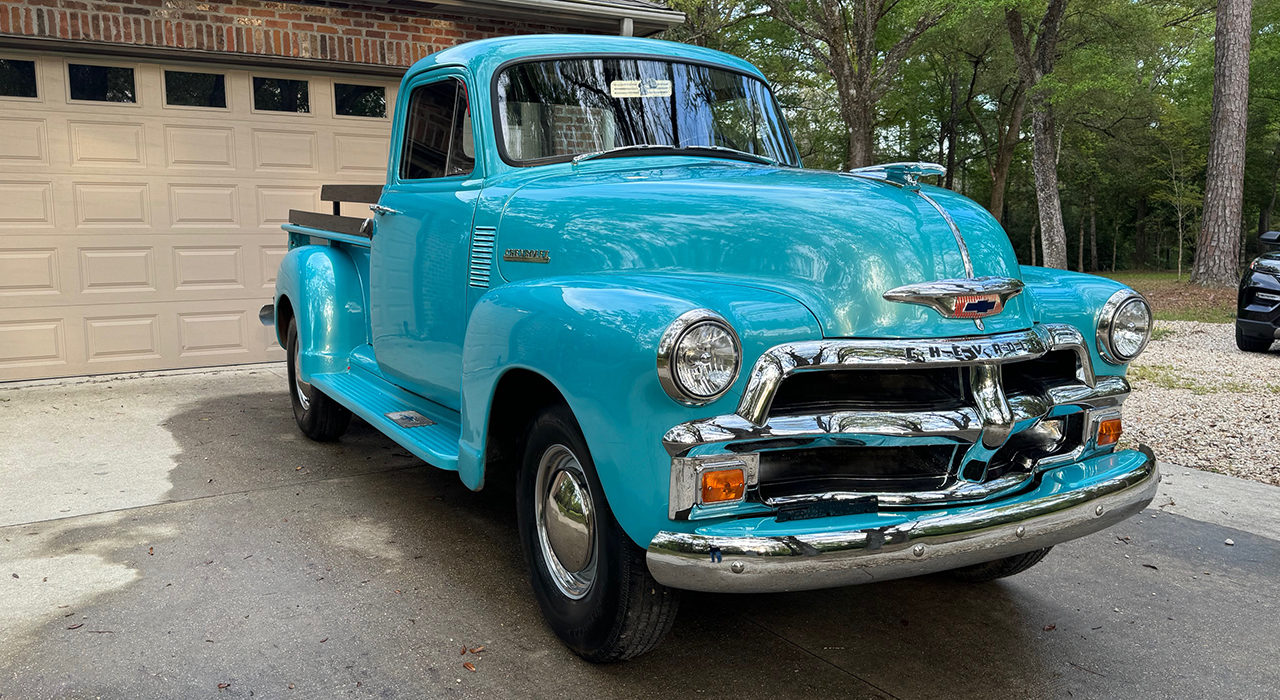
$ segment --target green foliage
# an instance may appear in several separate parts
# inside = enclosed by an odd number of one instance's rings
[[[1071,268],[1076,268],[1082,222],[1087,238],[1091,220],[1096,222],[1099,269],[1115,268],[1177,269],[1178,219],[1182,218],[1183,264],[1192,259],[1203,187],[1212,101],[1214,5],[1208,0],[1069,0],[1053,72],[1036,88],[1050,95],[1059,128],[1059,178]],[[877,103],[876,160],[947,160],[949,125],[955,124],[954,188],[986,205],[991,201],[995,135],[1010,113],[1019,77],[1012,53],[1005,11],[1016,7],[1030,25],[1042,18],[1048,0],[899,0],[887,0],[877,33],[877,50],[887,51],[928,8],[948,8],[939,23],[916,41],[887,94]],[[756,63],[769,76],[809,167],[832,168],[842,164],[847,136],[830,72],[803,49],[801,36],[770,17],[766,0],[671,0],[670,5],[689,14],[690,24],[668,36],[736,53]],[[1280,206],[1275,195],[1280,177],[1280,0],[1255,0],[1245,192],[1246,256],[1255,250],[1257,230],[1269,208],[1277,210],[1269,228],[1280,228]],[[1030,110],[1025,113],[1009,174],[1002,220],[1022,260],[1030,262],[1030,235],[1037,218],[1030,150]],[[802,13],[812,0],[791,0],[792,11]]]

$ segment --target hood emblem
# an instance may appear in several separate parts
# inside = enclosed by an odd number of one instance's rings
[[[977,320],[1001,313],[1007,301],[1021,293],[1024,287],[1023,283],[1017,279],[998,277],[984,277],[980,278],[940,280],[898,287],[885,292],[883,296],[888,301],[928,306],[947,318]]]
[[[541,263],[545,264],[550,262],[549,250],[521,249],[517,249],[507,248],[503,255],[503,260],[509,262]]]

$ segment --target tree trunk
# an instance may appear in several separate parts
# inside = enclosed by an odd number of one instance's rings
[[[1027,91],[1021,83],[1015,93],[1008,123],[998,135],[997,142],[997,155],[991,171],[992,183],[991,200],[989,210],[1002,225],[1004,221],[1005,196],[1008,178],[1013,161],[1016,147],[1020,140],[1027,99]]]
[[[1037,224],[1033,224],[1030,236],[1031,258],[1030,266],[1036,266],[1037,259],[1036,252],[1036,246]]]
[[[1083,215],[1081,215],[1080,222],[1078,248],[1078,253],[1077,270],[1081,272],[1085,272],[1084,265],[1085,233],[1085,221]]]
[[[1114,225],[1113,236],[1113,245],[1111,266],[1110,270],[1114,273],[1116,271],[1117,263],[1118,235],[1119,223],[1117,220]]]
[[[950,110],[949,119],[946,129],[946,159],[945,164],[946,170],[943,186],[947,189],[954,190],[954,180],[957,144],[957,137],[959,118],[959,89],[958,76],[953,72],[951,76],[950,87]]]
[[[1062,218],[1056,166],[1055,124],[1051,105],[1042,96],[1033,99],[1033,127],[1034,133],[1033,166],[1041,232],[1042,252],[1045,267],[1064,269],[1068,266],[1065,229]]]
[[[1146,231],[1146,214],[1147,198],[1144,194],[1138,200],[1136,206],[1135,235],[1135,247],[1134,256],[1131,262],[1133,268],[1138,269],[1146,267],[1148,258]]]
[[[1241,251],[1241,230],[1248,93],[1252,0],[1219,0],[1216,13],[1214,90],[1202,226],[1191,276],[1192,281],[1204,285],[1235,285],[1238,275],[1238,262]]]
[[[1089,199],[1090,221],[1090,272],[1098,272],[1098,268],[1097,232],[1096,209],[1096,201],[1093,192],[1090,192]]]

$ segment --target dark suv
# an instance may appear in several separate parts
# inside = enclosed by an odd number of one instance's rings
[[[1238,348],[1247,352],[1266,352],[1280,335],[1280,230],[1263,233],[1259,241],[1271,250],[1254,259],[1244,274],[1239,287],[1236,326],[1236,340]]]

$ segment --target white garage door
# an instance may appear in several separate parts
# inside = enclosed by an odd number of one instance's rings
[[[383,183],[396,85],[384,77],[323,75],[220,65],[114,61],[79,55],[0,53],[0,381],[36,378],[254,362],[284,359],[271,331],[258,324],[257,310],[271,299],[277,267],[286,250],[282,224],[290,208],[329,211],[319,200],[321,183]]]

